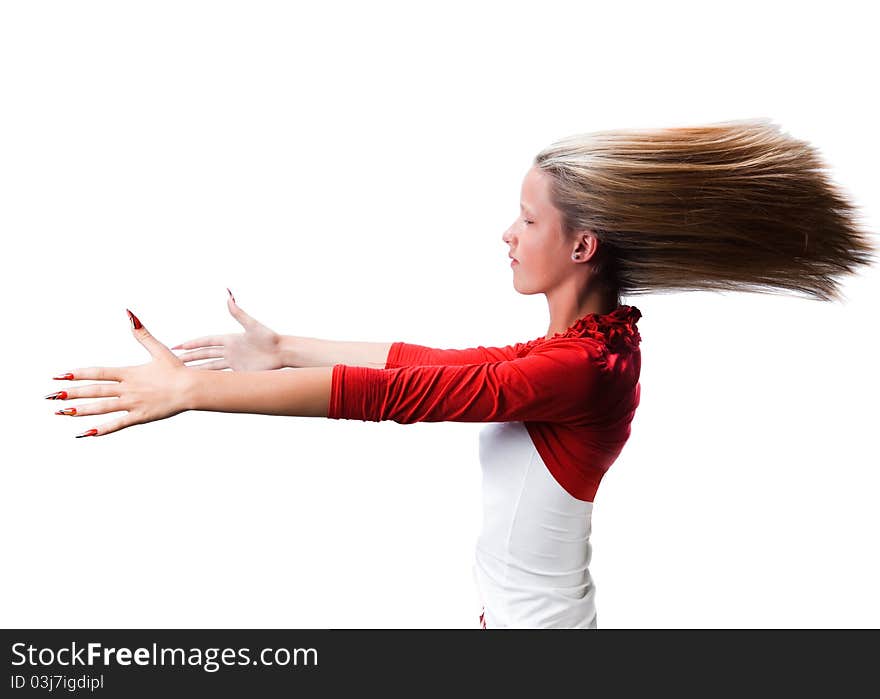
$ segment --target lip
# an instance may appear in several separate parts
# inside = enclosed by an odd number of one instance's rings
[[[516,259],[512,258],[511,257],[511,261],[510,265],[511,267],[518,264],[518,262]]]

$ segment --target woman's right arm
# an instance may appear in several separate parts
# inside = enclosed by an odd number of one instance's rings
[[[481,346],[463,349],[440,349],[412,343],[392,342],[338,341],[304,336],[281,335],[252,317],[239,307],[230,292],[227,309],[246,331],[242,333],[205,336],[187,341],[171,348],[189,350],[179,358],[186,363],[207,359],[212,360],[201,364],[191,364],[192,368],[207,370],[262,371],[288,367],[294,368],[334,366],[338,364],[379,369],[424,365],[463,365],[514,359],[525,343],[498,347]]]
[[[510,360],[515,358],[523,343],[501,347],[480,346],[463,349],[443,349],[405,342],[379,342],[337,341],[298,336],[282,336],[279,344],[283,367],[314,367],[341,364],[379,369],[427,365],[461,365]]]
[[[283,367],[318,367],[339,364],[372,368],[385,368],[390,348],[393,343],[385,342],[337,341],[310,337],[282,335],[279,345]]]

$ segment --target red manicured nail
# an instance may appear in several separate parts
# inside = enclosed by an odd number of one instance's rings
[[[233,301],[234,303],[235,301],[235,299],[230,289],[228,287],[227,290],[229,294]]]
[[[133,329],[139,329],[143,326],[139,320],[130,310],[126,309],[130,319]]]
[[[81,434],[75,436],[78,438],[97,435],[97,429],[93,428]]]
[[[170,348],[171,349],[182,349],[182,346],[180,345],[176,345]]]
[[[74,377],[72,373],[66,373],[53,377],[53,379],[58,380],[73,380]]]
[[[62,409],[55,412],[55,415],[76,415],[76,408],[65,408],[67,409]]]
[[[66,391],[59,391],[45,396],[45,399],[61,400],[65,400],[69,397]]]

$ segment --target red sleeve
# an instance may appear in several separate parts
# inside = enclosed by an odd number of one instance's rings
[[[594,405],[601,375],[601,361],[596,342],[579,338],[566,338],[541,345],[522,358],[458,365],[424,365],[379,369],[338,364],[333,366],[328,417],[333,419],[390,420],[401,423],[451,421],[474,422],[528,421],[547,422],[568,422],[581,420]]]
[[[465,349],[438,349],[417,344],[401,342],[395,342],[390,346],[385,368],[394,368],[406,366],[429,365],[451,365],[474,364],[511,360],[517,357],[517,353],[528,343],[519,343],[502,347],[487,347],[481,346]]]

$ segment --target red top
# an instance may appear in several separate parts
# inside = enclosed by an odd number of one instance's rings
[[[634,306],[622,305],[609,314],[588,313],[563,332],[504,347],[478,347],[466,349],[437,349],[401,342],[392,343],[384,369],[337,364],[333,367],[328,417],[333,419],[390,420],[400,423],[451,421],[472,422],[522,421],[547,468],[565,490],[575,498],[592,502],[602,476],[616,459],[630,434],[630,425],[640,398],[640,337],[636,324],[642,313]]]

